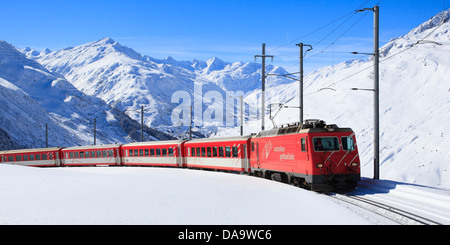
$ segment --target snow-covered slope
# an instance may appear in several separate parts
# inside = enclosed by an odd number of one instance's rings
[[[135,119],[139,119],[141,115],[137,111],[141,106],[145,107],[145,117],[144,121],[146,125],[172,127],[174,123],[171,118],[173,109],[179,104],[171,102],[173,96],[176,91],[184,91],[191,96],[192,105],[199,104],[203,112],[208,108],[209,104],[203,101],[203,96],[210,91],[217,92],[222,97],[219,101],[225,101],[226,91],[240,91],[246,93],[260,87],[261,65],[254,63],[243,63],[239,62],[229,63],[215,57],[205,62],[196,60],[190,61],[177,61],[170,57],[163,59],[158,59],[147,56],[143,57],[132,49],[123,46],[110,38],[105,38],[98,41],[74,47],[52,52],[43,52],[39,53],[29,49],[23,50],[30,58],[34,59],[44,65],[49,70],[63,74],[74,86],[85,93],[102,99],[112,106],[124,111],[128,110],[127,114]],[[268,78],[268,87],[277,84],[290,83],[288,79],[276,77]],[[266,66],[267,71],[272,73],[286,72],[281,67]],[[195,85],[201,86],[201,91],[194,93]],[[201,117],[193,120],[200,121]]]
[[[137,138],[133,134],[134,129],[125,128],[134,122],[124,114],[116,109],[111,107],[101,100],[93,96],[87,96],[79,91],[60,74],[49,71],[36,61],[28,59],[14,47],[4,41],[0,41],[0,104],[2,108],[0,112],[0,127],[2,131],[2,149],[9,149],[18,147],[45,147],[45,124],[48,124],[48,136],[49,146],[68,146],[93,144],[93,138],[94,118],[97,122],[97,144],[121,142],[126,142]]]
[[[444,11],[402,37],[394,39],[380,49],[380,150],[381,178],[435,186],[450,187],[450,132],[449,128],[450,116],[450,22],[450,11]],[[331,67],[325,67],[305,76],[305,118],[320,118],[343,127],[352,127],[356,133],[363,166],[363,176],[373,177],[373,92],[349,90],[352,88],[373,88],[373,59],[348,61]],[[298,105],[298,81],[290,84],[272,87],[267,92],[267,101],[286,103],[290,105]],[[298,121],[298,109],[287,109],[281,111],[277,119],[278,123],[288,123]],[[254,103],[260,96],[256,91],[245,98],[248,103]],[[258,131],[256,127],[247,126],[246,133]],[[224,131],[219,135],[230,134],[230,131]],[[271,125],[267,118],[265,123]]]

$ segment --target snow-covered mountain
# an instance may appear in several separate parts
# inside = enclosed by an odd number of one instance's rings
[[[48,127],[48,140],[49,146],[68,146],[93,144],[93,138],[94,118],[97,123],[97,144],[121,142],[126,142],[138,139],[139,134],[135,131],[140,128],[138,124],[122,112],[108,105],[100,99],[93,96],[87,96],[78,90],[60,74],[49,71],[36,61],[28,59],[14,47],[4,41],[0,41],[0,103],[1,107],[0,114],[0,148],[5,149],[12,149],[20,147],[45,147],[45,123]],[[146,137],[156,139],[148,131]]]
[[[221,96],[218,100],[222,105],[226,99],[227,91],[241,91],[245,93],[260,88],[261,65],[256,63],[228,63],[215,57],[205,62],[196,60],[190,61],[177,61],[170,57],[163,59],[158,59],[147,56],[142,56],[133,50],[122,45],[110,38],[105,38],[98,41],[74,47],[52,52],[46,50],[40,53],[30,49],[24,50],[28,57],[33,59],[44,65],[47,69],[64,75],[76,88],[85,93],[100,98],[110,105],[124,111],[128,110],[127,114],[136,120],[140,118],[139,110],[141,106],[145,107],[144,123],[149,126],[155,126],[173,130],[177,129],[171,117],[174,109],[179,104],[171,102],[175,91],[183,91],[190,95],[191,103],[196,108],[200,107],[201,113],[196,113],[194,120],[198,123],[204,120],[200,117],[211,104],[204,102],[203,98],[210,90]],[[270,77],[267,79],[268,87],[292,82],[286,78]],[[267,71],[271,73],[288,73],[279,67],[267,66]],[[203,131],[211,125],[200,123]],[[200,87],[200,91],[194,92],[196,86]],[[216,130],[216,125],[213,125],[212,133]]]
[[[450,25],[450,10],[440,13],[405,35],[392,40],[380,49],[380,172],[381,178],[434,186],[442,186],[450,188]],[[334,66],[324,67],[305,76],[304,108],[305,118],[319,118],[338,125],[352,127],[356,132],[363,168],[363,176],[373,178],[373,92],[349,90],[353,88],[373,89],[373,58],[348,61]],[[290,84],[277,86],[268,89],[266,104],[278,102],[298,106],[298,81]],[[299,121],[298,109],[285,108],[280,113],[276,120],[279,124]],[[246,103],[254,103],[259,100],[260,90],[246,96]],[[257,132],[259,125],[244,125],[245,133]],[[228,129],[218,135],[237,134],[239,129]],[[272,126],[266,115],[266,125]]]

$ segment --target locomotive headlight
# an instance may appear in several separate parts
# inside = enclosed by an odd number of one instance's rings
[[[356,167],[360,164],[356,162],[352,162],[354,163],[351,163],[351,164],[352,167]]]
[[[317,168],[322,168],[323,167],[323,163],[319,163],[317,164],[316,165]]]

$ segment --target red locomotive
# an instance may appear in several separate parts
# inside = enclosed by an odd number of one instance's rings
[[[272,179],[296,185],[303,186],[315,191],[334,191],[338,189],[350,189],[355,188],[357,183],[360,179],[360,162],[356,142],[355,133],[349,128],[339,128],[335,125],[327,125],[322,121],[318,120],[308,121],[302,125],[291,125],[261,132],[252,138],[250,158],[251,171],[254,175]]]
[[[45,167],[67,166],[128,165],[191,168],[237,172],[275,180],[307,188],[316,191],[334,191],[344,189],[354,189],[360,178],[360,161],[354,132],[349,128],[340,128],[335,125],[326,125],[322,120],[306,120],[304,124],[295,124],[260,132],[256,135],[205,139],[164,141],[157,141],[116,145],[90,146],[6,151],[0,152],[0,163]]]

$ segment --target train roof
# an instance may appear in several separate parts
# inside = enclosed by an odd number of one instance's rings
[[[244,141],[249,139],[252,137],[249,135],[245,136],[239,136],[227,137],[209,138],[204,138],[191,140],[186,142],[186,144],[195,143],[201,143],[206,142],[204,143],[211,142],[218,142],[237,141]]]
[[[308,133],[331,132],[353,132],[352,128],[340,128],[335,124],[326,124],[325,121],[317,119],[308,119],[302,124],[298,123],[283,125],[280,127],[268,130],[262,131],[255,135],[254,138],[265,137],[293,134],[300,133]]]
[[[138,142],[126,144],[122,145],[125,147],[132,146],[142,146],[159,145],[176,145],[181,144],[187,140],[168,140],[166,141],[154,141],[142,142]]]
[[[51,148],[45,148],[27,149],[20,149],[14,150],[0,151],[0,154],[12,154],[21,153],[38,152],[56,151],[58,151],[63,148],[59,147],[53,147]]]
[[[121,146],[121,144],[108,144],[104,145],[99,145],[81,146],[77,146],[64,148],[63,150],[77,150],[94,149],[112,148],[117,148]]]

